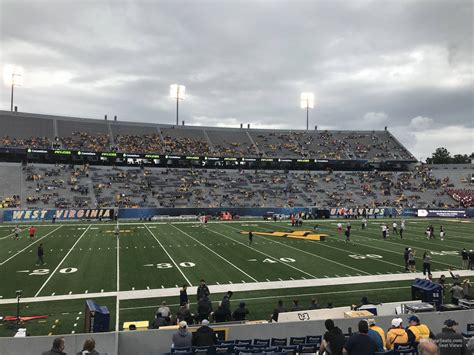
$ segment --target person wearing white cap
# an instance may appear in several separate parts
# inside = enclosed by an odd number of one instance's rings
[[[403,321],[401,318],[394,318],[392,321],[392,326],[387,332],[386,342],[386,346],[387,350],[393,350],[396,343],[407,343],[408,341],[408,336],[405,330],[402,325]]]
[[[172,348],[180,348],[191,347],[192,345],[192,334],[188,331],[187,327],[187,323],[186,321],[182,321],[180,322],[179,323],[179,327],[178,332],[174,333],[172,337]]]

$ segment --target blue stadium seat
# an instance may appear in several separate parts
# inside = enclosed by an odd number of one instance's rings
[[[263,345],[268,347],[269,345],[270,347],[270,339],[254,339],[253,342],[254,345]]]
[[[235,351],[235,355],[255,354],[264,354],[262,350],[260,349],[251,349],[250,348],[240,351]]]
[[[396,355],[402,355],[400,354],[407,355],[417,355],[418,353],[417,349],[415,348],[410,344],[395,344],[393,354]]]
[[[202,355],[211,353],[214,351],[214,347],[212,346],[193,346],[193,353]]]
[[[234,344],[219,344],[214,347],[215,352],[218,353],[230,353],[234,351]]]
[[[235,340],[222,340],[224,341],[220,341],[219,344],[224,345],[228,345],[226,344],[233,345],[235,344]]]
[[[468,323],[466,328],[466,332],[462,332],[462,335],[466,338],[470,338],[474,336],[474,323]]]
[[[306,337],[306,343],[316,344],[321,343],[322,336],[317,336],[309,335],[307,336]]]
[[[298,347],[298,353],[315,353],[319,350],[320,344],[299,344]]]
[[[289,345],[296,345],[305,344],[306,342],[306,337],[290,337]]]
[[[288,345],[286,346],[279,346],[278,351],[282,353],[289,354],[291,355],[296,354],[297,350],[298,350],[298,346],[294,345]]]
[[[287,338],[272,338],[271,341],[271,345],[274,346],[286,346],[287,344]]]
[[[182,348],[173,348],[171,349],[171,353],[177,353],[181,354],[183,353],[192,352],[192,348],[190,347],[186,347]]]
[[[235,354],[239,354],[241,352],[251,352],[250,345],[242,345],[238,346],[236,345],[235,344],[234,349]]]
[[[263,352],[268,353],[274,353],[278,352],[278,347],[267,347],[263,349]]]
[[[248,348],[253,349],[262,349],[262,350],[269,346],[267,345],[261,345],[253,344]]]
[[[251,339],[248,339],[244,340],[235,340],[234,343],[236,345],[250,345],[252,344],[252,340]]]

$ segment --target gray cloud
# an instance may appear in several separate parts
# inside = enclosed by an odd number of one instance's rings
[[[123,120],[174,123],[174,104],[168,97],[169,84],[177,82],[187,86],[188,99],[181,105],[180,117],[189,124],[237,126],[240,122],[251,123],[253,127],[305,128],[305,114],[299,107],[300,91],[314,91],[316,96],[316,107],[311,113],[311,126],[339,129],[383,129],[384,125],[405,138],[413,127],[413,119],[420,117],[431,119],[432,129],[439,130],[448,127],[445,134],[459,134],[459,129],[473,136],[473,5],[471,1],[329,1],[120,1],[41,1],[3,0],[0,4],[0,64],[15,63],[25,67],[25,86],[17,89],[16,102],[22,111],[92,117],[117,114]],[[417,157],[425,155],[444,143],[413,132],[409,147]],[[473,144],[452,145],[453,153],[470,153]],[[1,90],[0,96],[1,107],[9,109],[9,90]]]

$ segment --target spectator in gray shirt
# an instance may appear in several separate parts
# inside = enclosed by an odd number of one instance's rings
[[[172,339],[172,348],[178,348],[191,347],[192,345],[192,335],[187,329],[187,322],[182,320],[179,324],[179,328],[177,332],[173,334]]]
[[[459,299],[465,298],[464,297],[464,289],[460,286],[458,282],[456,282],[450,289],[449,291],[452,295],[452,303],[456,305],[458,305]]]

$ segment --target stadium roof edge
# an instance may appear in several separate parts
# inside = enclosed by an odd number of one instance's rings
[[[56,120],[80,122],[101,123],[108,123],[112,125],[134,126],[141,127],[175,128],[179,128],[183,127],[187,129],[223,131],[244,131],[248,130],[247,128],[231,127],[196,126],[190,125],[178,126],[170,124],[146,122],[126,121],[114,121],[112,116],[106,121],[102,118],[90,118],[67,116],[50,115],[24,112],[15,112],[0,110],[0,116],[7,116],[9,117],[14,116]],[[305,129],[289,129],[251,128],[250,130],[254,132],[262,131],[263,132],[273,131],[286,132],[307,132]],[[384,132],[384,130],[319,130],[316,132],[322,132],[326,131],[335,132],[351,132],[355,133],[360,132],[360,133],[371,132]],[[314,130],[310,130],[309,132],[315,132]]]

